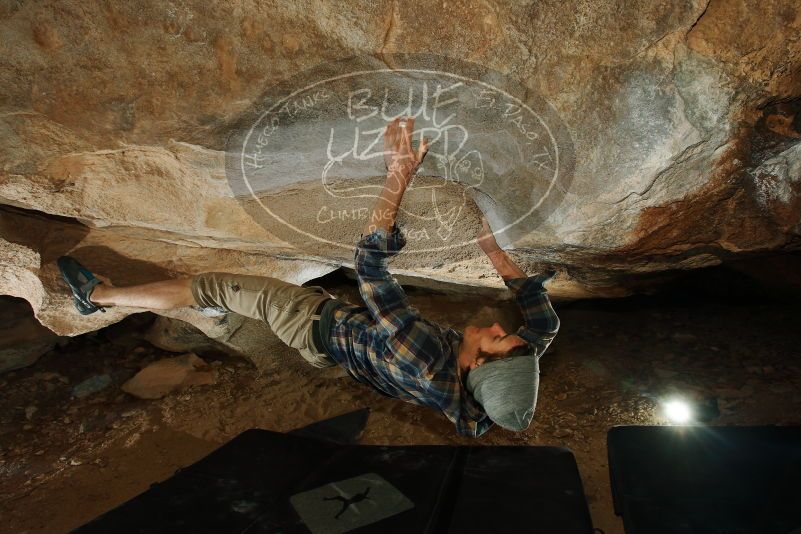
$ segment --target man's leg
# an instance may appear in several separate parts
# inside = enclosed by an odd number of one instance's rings
[[[104,283],[96,286],[90,295],[90,299],[94,304],[102,306],[124,306],[158,310],[165,310],[194,305],[205,307],[220,307],[235,313],[270,323],[279,311],[287,310],[297,296],[298,290],[307,293],[308,289],[272,278],[221,273],[205,273],[194,277],[174,279],[126,287],[115,287],[104,277],[97,275]]]
[[[89,297],[92,302],[101,306],[125,306],[158,310],[165,310],[193,305],[204,307],[220,307],[235,313],[270,323],[281,311],[290,311],[293,307],[293,302],[309,293],[310,289],[267,277],[240,275],[225,273],[205,273],[193,277],[168,280],[126,287],[115,287],[105,277],[98,276],[104,283],[96,286]]]
[[[292,348],[298,349],[303,357],[311,364],[317,367],[327,367],[335,364],[313,346],[311,323],[319,304],[332,296],[319,286],[303,287],[273,278],[222,273],[204,273],[190,278],[182,278],[126,287],[115,287],[107,280],[99,276],[104,282],[93,289],[89,299],[95,304],[101,306],[124,306],[158,310],[165,310],[193,305],[204,307],[221,307],[229,311],[266,322],[280,339]]]
[[[314,346],[312,327],[312,320],[319,317],[315,312],[321,304],[331,296],[326,290],[318,286],[304,287],[270,277],[239,275],[224,273],[204,273],[192,278],[191,291],[197,304],[204,307],[221,307],[239,314],[266,322],[277,337],[289,346],[298,350],[303,358],[316,367],[328,367],[336,364],[322,350]]]
[[[159,310],[164,310],[195,305],[196,303],[191,290],[192,278],[182,278],[126,287],[114,287],[107,280],[95,287],[90,296],[90,300],[95,304],[101,306],[123,306]]]

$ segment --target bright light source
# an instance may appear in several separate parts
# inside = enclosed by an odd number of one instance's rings
[[[682,424],[689,422],[692,418],[692,411],[688,403],[684,401],[675,399],[665,402],[663,406],[666,417],[673,423]]]

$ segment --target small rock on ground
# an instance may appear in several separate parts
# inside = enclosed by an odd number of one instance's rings
[[[133,377],[121,386],[124,391],[139,398],[146,399],[157,399],[165,396],[172,392],[181,390],[191,386],[200,385],[208,385],[216,383],[217,378],[216,373],[206,362],[193,353],[189,353],[157,361],[148,365]]]

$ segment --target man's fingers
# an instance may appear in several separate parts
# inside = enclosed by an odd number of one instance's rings
[[[397,120],[393,120],[388,123],[384,133],[385,141],[387,142],[391,142],[395,132],[394,128]]]
[[[400,127],[400,123],[402,119],[401,117],[396,117],[393,122],[393,144],[397,144],[402,137],[402,128]]]
[[[418,163],[422,162],[428,150],[429,144],[429,138],[423,138],[420,143],[417,156]]]
[[[421,139],[420,145],[415,152],[412,143],[414,132],[415,118],[410,116],[398,116],[389,122],[384,134],[385,142],[385,152],[393,153],[393,159],[397,161],[404,161],[410,164],[420,164],[428,151],[430,142],[428,138]]]
[[[411,148],[411,139],[413,130],[414,120],[408,117],[404,117],[400,120],[405,123],[405,127],[399,127],[400,132],[399,133],[400,143],[406,148]]]

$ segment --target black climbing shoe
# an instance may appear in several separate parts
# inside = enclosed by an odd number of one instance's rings
[[[71,289],[75,306],[82,315],[88,315],[98,311],[105,312],[104,308],[96,305],[89,300],[89,298],[94,287],[102,282],[76,260],[69,256],[63,256],[58,259],[57,263],[62,276]]]

